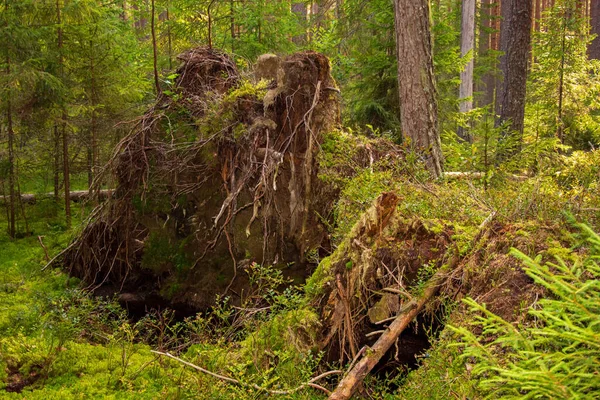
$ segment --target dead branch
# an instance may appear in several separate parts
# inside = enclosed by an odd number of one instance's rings
[[[46,262],[50,261],[50,260],[47,248],[44,244],[43,241],[43,237],[45,236],[38,236],[38,240],[41,246],[44,251],[45,255],[45,260]]]
[[[323,391],[329,395],[331,393],[327,389],[315,383],[324,378],[336,374],[340,374],[344,371],[336,370],[328,371],[317,376],[293,389],[287,390],[274,390],[265,388],[255,384],[249,384],[227,376],[215,373],[177,357],[169,353],[151,350],[152,353],[159,355],[168,357],[196,370],[221,380],[238,386],[257,390],[258,391],[274,395],[290,395],[299,391],[307,387],[312,387]]]
[[[54,199],[54,193],[35,194],[29,193],[25,193],[21,195],[21,202],[25,204],[33,204],[43,199]],[[70,191],[70,198],[72,202],[80,202],[91,198],[89,190],[81,190],[79,191]],[[113,191],[108,189],[106,190],[101,190],[97,192],[93,192],[92,195],[98,195],[98,200],[104,200],[108,198],[112,195]],[[8,196],[0,196],[0,201],[5,202]]]
[[[486,177],[486,173],[482,172],[445,172],[443,176],[447,179],[455,180],[464,179],[482,179]],[[519,182],[525,181],[530,178],[524,175],[508,174],[507,177],[508,179]]]

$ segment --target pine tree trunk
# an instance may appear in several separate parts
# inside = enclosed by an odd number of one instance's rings
[[[127,21],[127,2],[126,0],[122,0],[121,9],[122,10],[120,16],[122,21]]]
[[[11,92],[9,87],[6,102],[7,136],[8,142],[8,159],[9,169],[8,173],[9,195],[9,205],[8,203],[9,210],[8,233],[11,238],[15,238],[16,232],[15,207],[15,174],[14,165],[15,161],[14,154],[14,132],[12,114]],[[8,77],[11,73],[11,61],[7,48],[6,53],[6,73]]]
[[[496,29],[496,23],[495,19],[496,5],[493,0],[482,0],[480,15],[481,20],[479,38],[479,57],[486,57],[490,51],[497,50],[495,40],[497,34],[494,30]],[[490,70],[486,71],[481,78],[481,82],[476,90],[482,94],[479,100],[479,106],[488,106],[493,104],[494,100],[494,93],[496,86],[496,72],[497,66],[495,62],[489,66]]]
[[[59,194],[60,186],[60,171],[61,167],[60,158],[60,135],[58,129],[58,125],[55,123],[53,127],[53,133],[52,131],[54,150],[54,169],[53,173],[54,185],[54,199],[57,205],[59,201],[60,192]]]
[[[155,0],[151,0],[151,34],[152,38],[153,60],[153,66],[154,80],[157,97],[161,93],[159,81],[157,61],[157,43],[156,38],[155,15]],[[209,30],[210,28],[210,22],[209,24]]]
[[[172,38],[171,27],[170,4],[167,0],[166,18],[168,26],[167,27],[167,41],[168,59],[169,71],[173,70],[172,61]],[[232,53],[233,51],[233,46],[232,48]],[[233,0],[232,0],[232,4],[233,4]]]
[[[94,53],[94,44],[93,40],[90,40],[90,106],[91,110],[90,133],[89,159],[88,174],[88,186],[90,193],[90,197],[94,198],[95,197],[92,192],[92,185],[96,175],[99,165],[98,158],[99,160],[99,150],[97,132],[97,113],[96,108],[98,104],[97,96],[96,73],[96,69]]]
[[[502,0],[502,18],[500,38],[500,50],[504,53],[500,59],[500,69],[502,73],[502,78],[497,87],[496,108],[496,126],[506,125],[507,127],[501,140],[505,141],[507,137],[515,135],[517,147],[500,151],[499,157],[500,161],[520,151],[524,124],[526,86],[531,38],[533,4],[532,0]]]
[[[596,35],[589,47],[589,59],[595,59],[600,60],[600,0],[591,0],[590,7],[590,11],[591,33]]]
[[[462,5],[461,40],[461,56],[464,58],[469,55],[470,59],[461,73],[461,81],[459,89],[460,112],[465,113],[471,111],[473,107],[473,84],[474,62],[475,28],[475,20],[476,0],[463,0]],[[472,138],[468,131],[459,126],[458,135],[464,140],[470,142]]]
[[[68,146],[69,138],[66,127],[67,115],[66,110],[63,105],[61,117],[61,124],[63,163],[63,173],[65,197],[65,216],[67,230],[71,227],[70,187],[69,156],[69,150]],[[62,79],[64,77],[63,43],[63,32],[61,16],[61,0],[56,0],[57,32],[57,41],[59,57],[59,68]]]
[[[433,69],[431,38],[429,23],[429,9],[428,0],[394,0],[397,47],[399,91],[400,99],[401,124],[404,137],[408,140],[413,148],[424,156],[427,167],[432,175],[437,178],[441,176],[443,160],[438,129],[436,93]]]
[[[535,0],[535,15],[534,28],[535,32],[540,32],[540,25],[542,13],[541,5],[541,0]]]
[[[236,37],[235,24],[235,13],[234,0],[230,0],[230,25],[231,47],[231,52],[234,53],[235,51],[235,41]]]

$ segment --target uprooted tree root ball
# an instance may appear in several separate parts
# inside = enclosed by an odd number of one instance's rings
[[[247,283],[245,274],[237,272],[252,262],[282,265],[295,263],[289,275],[303,279],[307,276],[305,257],[309,252],[329,247],[326,225],[339,189],[319,178],[319,155],[324,136],[339,129],[339,92],[331,75],[328,58],[314,52],[299,53],[279,60],[277,70],[271,81],[242,77],[232,60],[224,53],[199,47],[183,54],[173,87],[164,91],[156,103],[135,125],[130,134],[120,142],[106,171],[117,177],[114,197],[95,211],[83,231],[64,256],[64,263],[72,274],[84,280],[91,288],[110,285],[118,291],[155,292],[173,304],[183,304],[198,309],[209,307],[218,293],[240,298]],[[382,157],[368,146],[355,153],[366,154],[359,163],[368,164]]]

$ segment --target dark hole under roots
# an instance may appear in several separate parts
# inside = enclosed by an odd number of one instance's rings
[[[397,341],[377,365],[373,368],[372,375],[381,381],[385,381],[389,384],[388,389],[395,390],[401,386],[402,380],[409,372],[419,368],[423,360],[430,357],[428,351],[445,326],[442,312],[439,311],[434,314],[426,315],[420,315],[414,323],[413,321],[400,336]],[[370,344],[374,344],[375,339]]]

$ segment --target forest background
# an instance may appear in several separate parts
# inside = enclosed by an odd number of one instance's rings
[[[173,385],[178,368],[164,374],[146,366],[155,358],[143,346],[139,326],[130,324],[112,302],[101,305],[75,289],[77,282],[63,274],[39,270],[41,265],[66,246],[90,212],[90,204],[77,202],[79,194],[97,201],[93,188],[114,188],[115,182],[102,172],[117,145],[130,131],[132,123],[161,96],[176,97],[178,55],[198,45],[227,51],[241,70],[251,70],[257,57],[265,53],[284,55],[311,49],[327,55],[340,92],[344,130],[366,138],[386,138],[409,152],[406,161],[416,182],[435,182],[445,199],[475,196],[486,209],[503,210],[505,220],[561,225],[574,218],[598,231],[600,215],[598,204],[600,156],[600,0],[438,0],[417,2],[427,9],[437,112],[436,132],[440,148],[439,167],[432,168],[424,156],[412,150],[401,116],[401,65],[407,61],[397,57],[404,1],[374,0],[332,0],[296,2],[273,0],[141,0],[119,1],[66,0],[4,0],[0,6],[0,67],[1,71],[0,188],[6,229],[1,235],[2,291],[11,306],[2,311],[2,326],[8,333],[0,348],[5,371],[0,374],[6,387],[64,391],[64,383],[81,372],[69,371],[61,351],[70,343],[89,358],[100,357],[101,350],[86,348],[80,335],[82,313],[98,314],[106,336],[100,341],[110,356],[99,375],[107,388],[99,389],[81,379],[79,392],[102,396],[140,393],[140,376],[153,382],[147,397],[196,395],[207,381]],[[349,213],[362,212],[381,191],[399,187],[380,176],[348,186],[345,194],[355,200]],[[240,362],[229,372],[264,387],[272,387],[271,379],[289,372],[260,371],[249,379]],[[471,366],[462,358],[460,386],[467,393],[482,393],[495,388],[471,382]],[[399,382],[381,377],[367,386],[374,397],[395,393]],[[223,361],[213,339],[223,332],[214,327],[213,337],[201,354],[217,368]],[[308,358],[293,382],[307,381],[320,362]],[[423,200],[412,208],[429,217],[447,217]],[[31,293],[49,293],[40,304],[31,298]],[[169,330],[159,315],[148,322]],[[442,368],[456,368],[452,354]],[[297,305],[287,297],[279,306],[290,307]],[[230,389],[221,385],[214,390],[224,396]],[[560,255],[578,265],[559,245]],[[593,232],[585,233],[596,251]],[[464,210],[460,217],[470,218],[470,210]],[[466,351],[472,358],[484,356]],[[29,304],[29,311],[16,306]],[[598,271],[586,272],[597,278]]]

